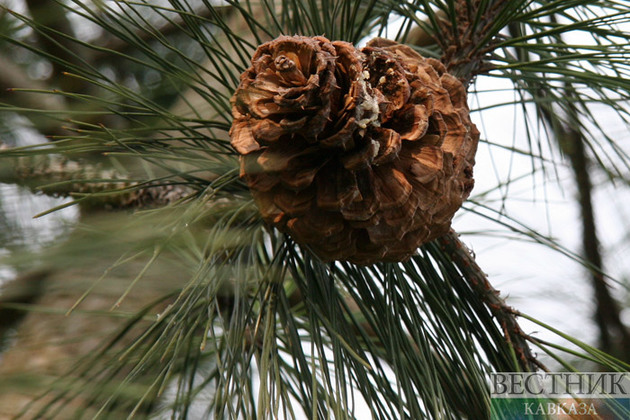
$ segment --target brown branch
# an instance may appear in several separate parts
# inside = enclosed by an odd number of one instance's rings
[[[596,302],[594,318],[599,329],[601,346],[602,350],[626,361],[630,361],[630,332],[621,320],[619,304],[612,296],[603,271],[603,264],[596,227],[592,195],[593,188],[589,170],[590,160],[585,149],[585,139],[582,133],[572,127],[562,127],[557,135],[560,148],[570,160],[575,179],[582,223],[582,247],[585,260],[587,261]],[[546,112],[546,119],[555,118]]]
[[[538,368],[546,369],[535,357],[528,344],[529,338],[519,326],[515,312],[500,296],[499,292],[489,282],[486,275],[476,262],[470,250],[460,240],[457,233],[451,231],[437,240],[441,247],[451,258],[478,297],[484,302],[503,329],[506,340],[514,349],[519,361],[521,368],[527,371],[534,371]]]

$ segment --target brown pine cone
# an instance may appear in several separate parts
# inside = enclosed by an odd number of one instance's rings
[[[284,36],[259,46],[252,59],[252,66],[242,74],[240,85],[232,98],[233,124],[230,132],[232,145],[241,155],[241,171],[266,222],[289,234],[299,243],[307,246],[323,260],[345,260],[361,264],[406,260],[420,245],[448,232],[453,216],[473,188],[472,171],[479,133],[470,119],[464,86],[435,59],[426,59],[410,48],[385,39],[374,39],[360,51],[349,43],[318,37]]]

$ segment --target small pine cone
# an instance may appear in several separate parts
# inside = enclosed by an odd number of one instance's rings
[[[259,46],[252,59],[252,66],[242,74],[240,84],[232,99],[233,123],[230,133],[232,146],[241,154],[241,171],[266,222],[289,234],[299,243],[307,246],[323,260],[345,260],[361,264],[383,261],[400,261],[409,258],[420,245],[447,233],[453,216],[473,188],[472,171],[479,133],[470,119],[464,86],[435,59],[426,59],[410,48],[385,39],[373,39],[362,51],[345,42],[332,42],[322,37],[284,36]]]

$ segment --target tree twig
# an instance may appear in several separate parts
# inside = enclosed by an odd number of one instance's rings
[[[503,329],[506,340],[512,345],[522,368],[527,371],[534,371],[539,368],[546,369],[536,358],[529,347],[527,335],[519,326],[515,311],[500,297],[500,293],[489,282],[486,275],[476,262],[470,250],[460,240],[458,234],[452,230],[437,240],[441,247],[451,258],[478,297],[484,302]]]

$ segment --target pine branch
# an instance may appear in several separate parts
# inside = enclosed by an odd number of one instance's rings
[[[539,368],[547,370],[535,357],[528,344],[529,338],[520,327],[516,318],[517,312],[506,304],[504,300],[500,297],[500,293],[489,282],[486,275],[476,261],[473,254],[459,238],[458,234],[452,230],[437,240],[444,251],[449,255],[471,287],[491,311],[496,319],[503,328],[505,337],[514,349],[520,365],[525,371],[534,371]]]
[[[80,162],[56,155],[31,155],[14,158],[4,159],[5,166],[0,167],[0,182],[24,186],[34,192],[56,197],[71,197],[84,206],[95,207],[102,206],[109,209],[126,209],[153,208],[168,205],[185,198],[193,193],[193,189],[188,186],[157,181],[145,182],[130,180],[115,170],[87,162]]]
[[[207,409],[242,411],[241,415],[249,418],[247,404],[255,408],[251,375],[261,374],[260,412],[282,405],[291,409],[288,394],[301,399],[305,406],[314,405],[313,416],[334,413],[338,418],[351,404],[346,390],[353,388],[372,398],[378,418],[394,418],[411,406],[410,418],[421,418],[420,413],[440,418],[465,413],[468,417],[483,418],[471,410],[485,408],[479,390],[485,389],[485,374],[494,367],[531,370],[544,367],[534,357],[527,342],[535,342],[518,327],[518,313],[507,305],[454,232],[447,235],[431,245],[431,252],[407,265],[386,264],[364,269],[348,264],[335,273],[319,262],[311,264],[306,254],[295,250],[291,240],[268,236],[262,241],[260,217],[248,197],[224,213],[215,213],[221,222],[202,232],[203,240],[190,240],[187,218],[173,222],[186,234],[185,246],[176,248],[178,271],[169,277],[159,270],[159,278],[182,280],[179,264],[198,267],[180,296],[137,341],[120,352],[127,357],[129,374],[122,383],[114,382],[117,372],[127,373],[122,357],[112,357],[110,380],[93,380],[87,373],[64,392],[99,396],[88,402],[94,406],[102,396],[107,400],[100,415],[127,409],[120,402],[136,400],[126,393],[139,383],[137,374],[149,372],[152,390],[140,398],[153,401],[155,389],[164,390],[176,376],[179,388],[172,414],[185,413],[201,386],[215,392]],[[210,62],[193,66],[193,83],[159,55],[151,56],[150,38],[137,38],[139,49],[150,55],[147,64],[193,86],[168,113],[164,130],[173,154],[180,153],[182,162],[199,152],[204,160],[213,150],[195,125],[214,127],[215,114],[230,122],[227,100],[249,46],[284,29],[269,24],[276,19],[321,34],[320,28],[339,26],[349,38],[353,28],[330,22],[297,3],[299,10],[259,16],[242,11],[241,25],[247,24],[253,33],[237,36],[233,19],[224,21],[212,36],[196,31],[199,22],[179,28],[204,46]],[[95,207],[133,208],[164,205],[194,193],[185,187],[156,180],[147,183],[95,164],[59,158],[23,156],[12,161],[0,178],[48,194],[74,197],[83,203],[95,203]],[[447,37],[437,36],[451,71],[467,81],[484,68],[486,48],[498,29],[493,23],[508,1],[453,1],[455,14],[439,22]],[[132,95],[138,102],[129,118],[166,115],[160,106]],[[286,297],[291,305],[283,306],[284,284],[284,273],[291,258],[293,275],[302,289]],[[198,370],[206,339],[216,353],[208,352],[202,356],[217,361],[216,375]],[[233,161],[226,159],[223,185],[240,190]],[[136,131],[122,129],[116,140],[123,144],[146,146]],[[235,239],[235,220],[244,214],[254,226],[245,236]],[[152,146],[131,149],[158,166],[162,155]],[[120,228],[111,247],[99,242],[97,246],[119,252],[120,239],[130,233]],[[128,22],[140,32],[149,35],[155,27],[143,32],[144,17]],[[174,6],[168,12],[187,20],[188,14]],[[342,294],[334,275],[339,277],[352,299]],[[451,279],[456,279],[454,288],[436,287]],[[153,257],[161,253],[164,238],[159,238]],[[216,159],[232,152],[221,147]],[[186,114],[196,117],[194,122],[178,118]],[[312,345],[308,358],[304,350],[309,339]],[[148,248],[142,244],[131,234],[134,246]],[[348,3],[348,23],[355,17]],[[153,141],[152,121],[146,138]],[[201,106],[188,99],[199,95]],[[380,358],[382,345],[389,358]],[[179,47],[161,39],[169,49]],[[287,354],[293,358],[293,365],[285,362]],[[398,383],[390,383],[392,370]],[[239,401],[235,408],[224,402]],[[180,124],[181,134],[170,123]],[[363,361],[374,362],[363,370]],[[461,369],[459,355],[468,369]],[[206,170],[206,160],[197,166]],[[252,355],[258,356],[253,370]],[[466,293],[452,293],[457,287]],[[164,9],[153,6],[159,15]],[[169,219],[168,240],[172,236]],[[451,374],[459,368],[463,375]],[[281,391],[272,396],[273,387]]]

